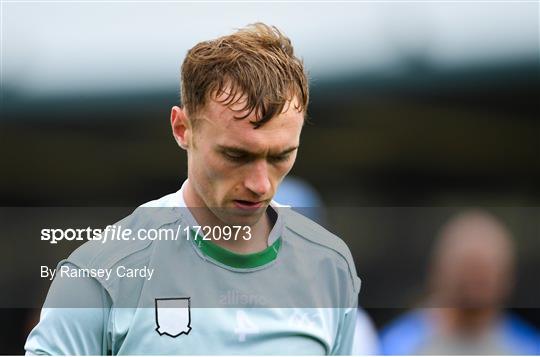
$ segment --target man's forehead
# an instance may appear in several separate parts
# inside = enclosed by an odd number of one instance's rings
[[[202,120],[210,124],[220,126],[229,129],[235,127],[247,127],[254,130],[254,124],[259,118],[255,110],[246,109],[246,103],[243,98],[231,104],[224,103],[218,98],[214,97],[208,99],[206,104],[199,112],[197,116],[197,120]],[[263,131],[274,130],[286,127],[292,128],[303,125],[304,116],[304,112],[297,109],[298,105],[296,97],[293,101],[286,102],[282,112],[267,122],[257,129]]]
[[[236,119],[247,113],[233,110],[222,103],[212,100],[207,103],[204,109],[199,112],[196,120],[200,122],[202,133],[207,139],[211,136],[211,140],[216,147],[234,149],[258,155],[269,154],[279,154],[289,149],[298,147],[304,119],[303,114],[290,105],[288,110],[256,128],[252,122],[255,118],[252,114],[242,119]]]

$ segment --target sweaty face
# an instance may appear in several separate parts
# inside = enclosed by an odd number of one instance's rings
[[[210,100],[204,109],[197,113],[195,127],[191,127],[191,141],[188,148],[188,173],[193,192],[199,206],[208,208],[216,219],[216,224],[255,225],[264,213],[284,176],[289,172],[295,162],[303,121],[303,112],[296,111],[294,104],[285,106],[285,111],[256,129],[250,121],[255,118],[253,114],[244,119],[234,119],[245,114],[236,110],[234,106],[230,108],[214,100]]]

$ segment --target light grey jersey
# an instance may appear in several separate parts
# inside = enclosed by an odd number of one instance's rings
[[[357,301],[360,285],[349,250],[341,240],[313,222],[289,209],[273,204],[277,217],[265,251],[253,254],[236,254],[207,241],[189,238],[183,228],[194,223],[188,209],[183,207],[182,190],[142,206],[115,225],[135,231],[143,229],[168,229],[181,232],[179,240],[116,240],[88,242],[75,251],[69,258],[59,263],[57,270],[111,271],[110,275],[76,278],[57,275],[50,289],[39,323],[30,334],[25,347],[28,354],[208,354],[311,354],[350,354],[353,341]]]

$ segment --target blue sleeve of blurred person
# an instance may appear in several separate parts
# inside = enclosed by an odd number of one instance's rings
[[[422,345],[432,337],[435,330],[433,325],[429,323],[427,314],[420,311],[413,311],[402,316],[383,329],[381,333],[381,353],[385,355],[412,355],[417,354]],[[537,330],[517,316],[512,314],[505,314],[497,328],[497,334],[507,347],[516,355],[540,355],[540,337]]]
[[[290,177],[286,177],[280,185],[273,199],[280,204],[290,206],[299,213],[324,226],[326,222],[325,211],[323,203],[317,191],[309,184],[302,179]]]
[[[528,355],[540,355],[540,333],[532,326],[514,314],[507,314],[502,324],[502,335],[506,344],[519,354]]]
[[[380,337],[380,347],[382,355],[408,355],[415,354],[421,344],[430,337],[428,322],[426,321],[427,317],[421,311],[413,311],[407,313],[400,317],[382,330]]]

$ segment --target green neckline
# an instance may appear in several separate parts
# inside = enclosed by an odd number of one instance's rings
[[[223,264],[233,268],[247,269],[260,267],[269,263],[276,259],[281,246],[281,236],[271,245],[259,252],[247,254],[242,254],[233,252],[218,245],[209,240],[202,240],[199,235],[195,235],[195,245],[203,254]]]

